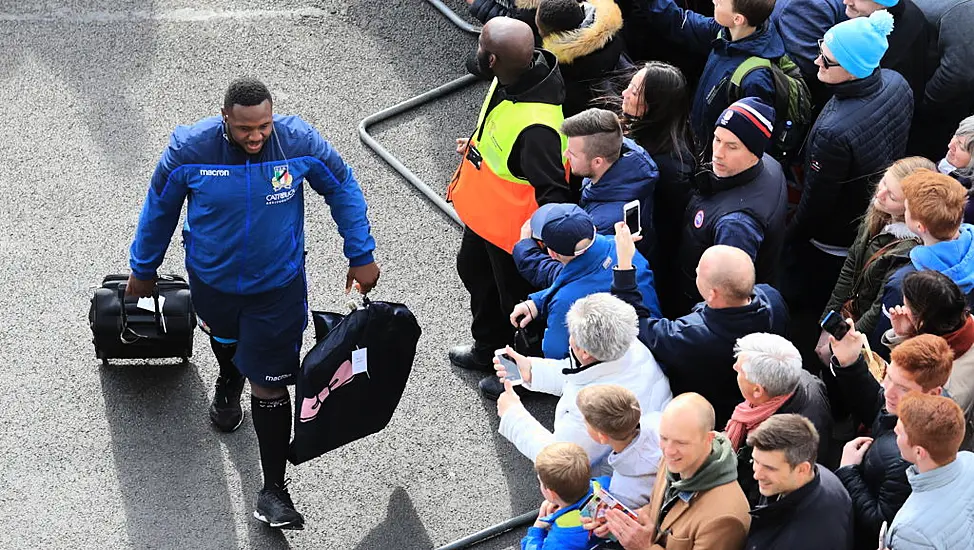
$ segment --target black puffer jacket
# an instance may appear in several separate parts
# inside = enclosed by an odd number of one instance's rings
[[[865,211],[871,196],[872,184],[891,163],[904,155],[913,111],[913,96],[908,84],[899,73],[886,69],[878,69],[868,77],[829,87],[834,94],[811,129],[805,148],[806,154],[804,169],[805,181],[800,203],[788,230],[788,240],[793,243],[814,239],[827,245],[849,247],[856,238],[859,220]]]
[[[850,497],[836,476],[825,467],[816,464],[817,475],[811,482],[778,500],[769,502],[765,499],[751,511],[752,519],[745,546],[745,550],[847,550],[851,549],[853,524]]]
[[[620,33],[624,22],[619,8],[612,0],[588,0],[581,4],[586,14],[582,23],[578,28],[569,31],[552,33],[542,38],[542,47],[556,55],[566,87],[566,95],[563,110],[566,119],[592,106],[607,106],[589,104],[594,98],[618,96],[622,91],[613,89],[610,76],[631,68],[631,63],[623,56],[624,42]]]
[[[818,457],[818,462],[822,463],[828,456],[828,449],[832,428],[832,416],[825,386],[822,380],[807,371],[803,370],[797,387],[793,396],[781,406],[775,414],[798,414],[810,420],[820,435]],[[753,448],[745,444],[738,450],[738,481],[752,507],[759,502],[760,496],[757,484],[753,477],[753,466],[751,462]]]
[[[898,418],[885,410],[884,391],[868,370],[863,356],[850,367],[834,368],[836,379],[847,402],[853,410],[853,420],[871,426],[872,444],[866,452],[861,465],[840,467],[835,473],[852,497],[855,522],[855,549],[872,550],[876,548],[881,525],[884,521],[890,523],[912,491],[906,475],[906,470],[910,464],[902,459],[896,443],[896,436],[893,430]]]

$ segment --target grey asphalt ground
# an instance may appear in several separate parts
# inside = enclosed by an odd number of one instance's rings
[[[476,42],[420,0],[115,0],[0,0],[0,106],[6,126],[0,152],[0,548],[243,548],[430,549],[536,507],[541,501],[531,464],[497,434],[496,406],[479,398],[475,376],[450,368],[445,354],[449,346],[469,339],[467,298],[453,267],[461,231],[359,142],[356,127],[362,117],[464,74],[461,62]],[[290,470],[293,497],[308,520],[305,532],[274,533],[250,517],[261,475],[247,398],[245,425],[235,434],[219,434],[210,427],[206,414],[217,366],[200,332],[190,366],[134,364],[102,368],[94,356],[86,316],[92,291],[105,273],[127,271],[127,253],[149,177],[173,127],[217,113],[227,83],[240,74],[258,75],[273,89],[276,112],[301,114],[337,146],[364,186],[383,274],[374,298],[404,302],[414,311],[424,331],[410,383],[392,423],[382,432]],[[378,127],[375,133],[421,177],[442,190],[455,166],[454,138],[470,133],[485,88],[481,85]],[[342,308],[345,263],[339,237],[322,201],[307,201],[310,299],[313,308]],[[182,251],[174,240],[161,272],[184,273]],[[523,530],[477,548],[514,548]],[[549,424],[553,398],[528,403]]]

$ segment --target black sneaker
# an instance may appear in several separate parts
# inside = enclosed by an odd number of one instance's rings
[[[270,487],[266,487],[259,492],[257,502],[256,509],[253,514],[256,519],[265,523],[273,528],[299,530],[304,529],[304,517],[296,511],[292,500],[287,489],[289,479],[279,486],[275,484]]]
[[[245,381],[242,375],[234,377],[218,376],[215,386],[215,393],[209,409],[209,415],[212,422],[221,432],[233,432],[242,424],[243,416],[240,400]]]
[[[453,347],[449,352],[449,358],[452,365],[468,370],[493,373],[495,370],[493,366],[493,352],[480,349],[474,345],[467,344]]]
[[[504,391],[504,385],[500,378],[495,375],[482,378],[478,384],[480,390],[483,397],[493,401],[497,401],[499,397]],[[520,385],[516,385],[512,387],[519,396],[524,397],[532,392]]]

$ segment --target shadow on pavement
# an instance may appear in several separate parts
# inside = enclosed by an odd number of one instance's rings
[[[106,413],[111,435],[111,445],[130,545],[135,548],[225,548],[238,546],[235,524],[219,440],[209,423],[206,412],[208,406],[207,391],[194,364],[185,365],[130,365],[101,367],[100,374]]]
[[[408,494],[404,488],[398,486],[393,492],[390,498],[386,513],[386,519],[379,525],[371,530],[368,534],[354,550],[383,550],[395,548],[402,548],[403,541],[409,541],[410,548],[432,548],[433,544]]]
[[[537,510],[543,499],[541,495],[532,461],[520,453],[514,445],[498,432],[500,420],[497,416],[496,402],[482,397],[483,412],[491,417],[493,426],[492,435],[500,470],[504,472],[510,498],[511,518],[533,510]],[[524,406],[547,430],[552,430],[555,408],[557,398],[548,394],[531,392],[521,398]],[[478,550],[483,549],[518,548],[520,539],[527,533],[528,525],[514,530],[489,541],[472,546]],[[476,388],[482,374],[461,373],[458,369],[454,369],[464,383]],[[471,525],[468,535],[492,526],[490,525]],[[496,523],[500,523],[510,518],[502,518]]]

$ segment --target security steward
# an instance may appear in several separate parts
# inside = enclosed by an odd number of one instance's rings
[[[493,373],[491,359],[495,350],[513,343],[514,329],[509,319],[513,307],[533,290],[517,271],[511,252],[519,238],[521,226],[541,204],[571,202],[564,156],[568,141],[560,132],[565,86],[553,54],[535,48],[532,30],[525,22],[505,17],[498,17],[486,22],[480,35],[476,59],[478,72],[493,79],[481,110],[475,131],[469,139],[457,139],[457,151],[463,157],[447,193],[465,227],[457,260],[458,273],[470,296],[473,343],[452,348],[449,353],[451,364],[461,368]]]
[[[310,125],[296,116],[273,115],[271,94],[263,83],[250,77],[233,81],[226,93],[221,115],[204,119],[191,126],[177,126],[153,174],[130,252],[129,295],[148,296],[153,293],[157,273],[179,219],[184,201],[187,205],[183,236],[192,299],[203,330],[209,334],[220,372],[209,414],[214,425],[223,432],[235,431],[242,423],[240,400],[245,378],[250,381],[252,416],[259,447],[264,485],[258,495],[254,517],[274,528],[303,529],[304,517],[296,511],[286,486],[285,471],[291,432],[291,405],[287,386],[295,383],[303,332],[307,324],[307,291],[305,275],[304,183],[326,199],[344,242],[344,252],[350,264],[346,280],[346,292],[354,286],[364,293],[372,289],[379,278],[364,197],[352,172],[332,146]]]

